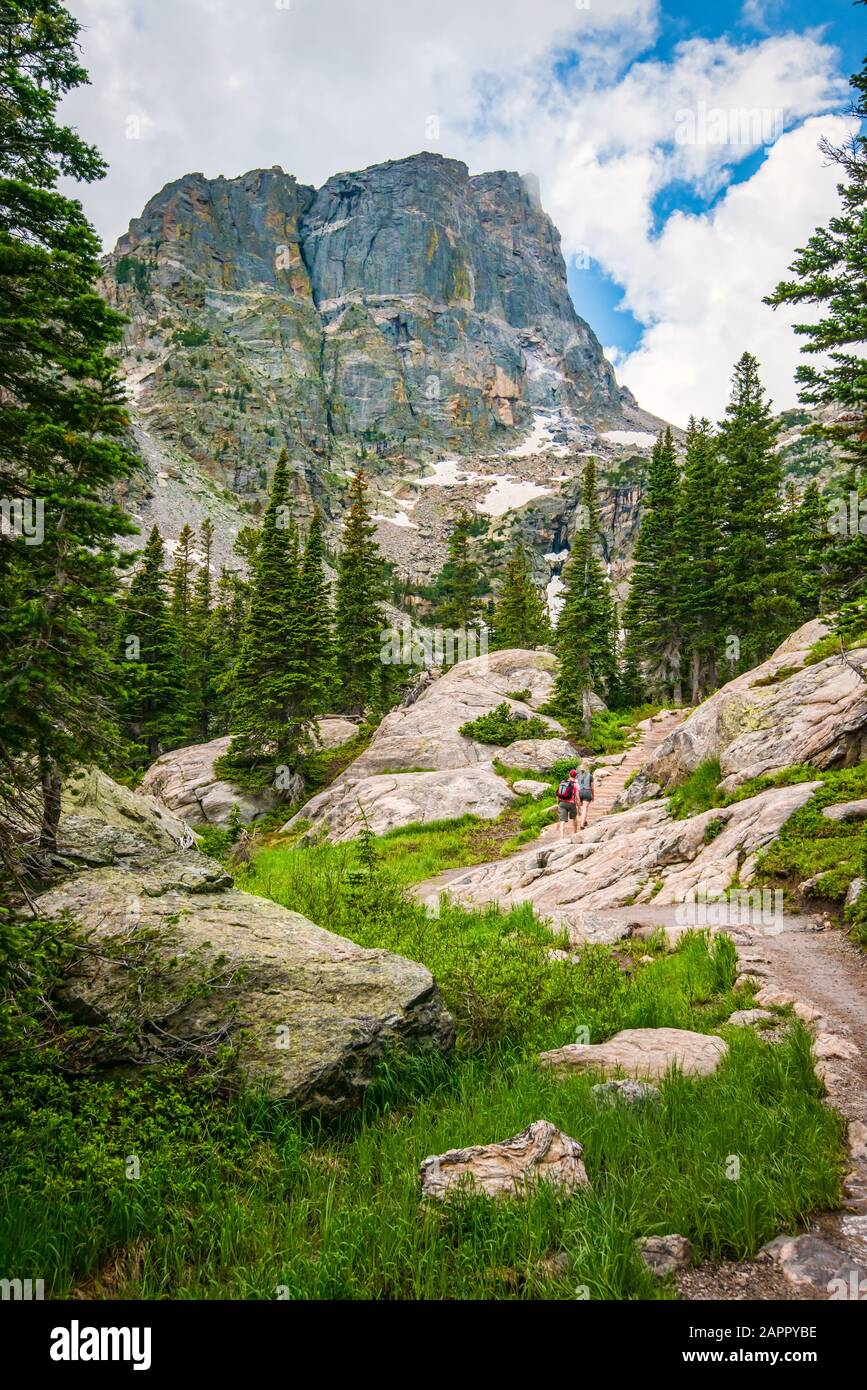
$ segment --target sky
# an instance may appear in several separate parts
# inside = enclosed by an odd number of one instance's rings
[[[756,355],[776,409],[793,406],[799,346],[788,310],[770,310],[761,300],[786,273],[794,251],[838,209],[837,173],[817,148],[822,136],[838,144],[851,130],[849,75],[860,67],[867,41],[867,8],[833,0],[573,0],[67,0],[82,28],[82,55],[92,84],[68,95],[62,113],[110,162],[105,181],[76,190],[108,249],[164,184],[191,172],[231,176],[275,164],[318,187],[332,174],[431,149],[466,162],[472,174],[502,168],[537,174],[545,208],[560,229],[572,300],[598,335],[619,376],[646,409],[683,426],[691,413],[717,420],[725,409],[732,366],[746,348]]]

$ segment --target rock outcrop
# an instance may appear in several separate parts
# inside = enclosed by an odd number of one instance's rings
[[[298,484],[308,498],[319,486],[307,466],[342,443],[393,441],[417,449],[475,447],[531,422],[534,408],[564,408],[601,425],[622,423],[624,399],[595,334],[576,313],[570,297],[558,232],[539,204],[538,187],[507,171],[470,176],[465,164],[430,152],[332,177],[317,191],[275,166],[230,179],[188,174],[155,194],[105,265],[105,292],[131,319],[127,348],[143,418],[177,439],[212,472],[217,482],[242,495],[262,493],[262,440],[289,440],[298,464]],[[220,400],[219,410],[206,405],[208,391]]]
[[[303,806],[284,829],[309,821],[316,832],[323,831],[332,839],[347,839],[358,832],[362,806],[372,828],[379,832],[405,824],[455,818],[468,814],[493,819],[514,799],[508,783],[493,770],[495,757],[512,766],[518,743],[503,748],[484,744],[460,733],[461,727],[505,702],[520,716],[542,718],[556,734],[563,734],[559,723],[537,713],[553,692],[554,657],[545,651],[507,650],[492,653],[457,664],[430,683],[412,704],[386,715],[369,746],[331,786]],[[533,771],[565,755],[575,757],[573,746],[559,736],[533,742],[533,746],[551,744],[550,762],[541,756],[530,761]],[[528,699],[516,699],[514,694],[527,692]]]
[[[483,1193],[493,1197],[526,1196],[542,1182],[566,1192],[590,1186],[583,1160],[582,1146],[548,1122],[539,1120],[533,1123],[519,1134],[503,1142],[452,1150],[425,1159],[421,1166],[421,1187],[423,1197],[440,1201],[460,1193],[474,1194]]]
[[[68,778],[63,787],[57,840],[61,865],[95,867],[120,863],[132,866],[146,864],[194,844],[195,836],[188,825],[153,799],[118,784],[97,768],[81,768]]]
[[[193,826],[209,825],[225,827],[234,806],[243,823],[255,822],[275,809],[283,799],[277,789],[258,792],[243,791],[220,777],[214,765],[229,751],[231,736],[223,736],[202,744],[189,745],[164,754],[148,769],[141,783],[142,792],[154,798],[175,815]],[[330,716],[317,720],[316,735],[318,745],[325,750],[333,750],[350,741],[358,732],[358,724],[344,717]]]
[[[85,957],[64,984],[63,1000],[76,1013],[118,1039],[118,1061],[159,1062],[176,1049],[195,1051],[226,1035],[237,1043],[239,1070],[247,1082],[262,1085],[270,1096],[316,1111],[336,1111],[356,1104],[371,1078],[376,1061],[389,1043],[449,1049],[454,1031],[431,975],[423,966],[383,950],[367,950],[323,930],[299,914],[236,889],[221,866],[195,852],[183,852],[138,871],[109,866],[70,878],[36,900],[39,914],[52,919],[67,914],[89,934],[93,945],[124,939],[123,960],[95,954]],[[149,933],[159,933],[158,945],[149,947],[146,971],[130,967],[128,959]],[[219,987],[199,992],[191,987],[198,979],[217,981]]]
[[[227,822],[233,806],[237,806],[241,821],[253,822],[274,809],[280,803],[277,791],[254,793],[242,792],[220,778],[215,770],[215,763],[228,752],[231,738],[226,736],[201,744],[187,746],[162,755],[147,771],[141,783],[141,790],[158,801],[189,824],[224,826]]]
[[[867,757],[867,683],[837,655],[807,665],[810,648],[828,631],[822,623],[814,619],[789,637],[765,663],[733,680],[704,702],[663,742],[621,799],[624,805],[634,805],[680,783],[703,762],[720,759],[723,789],[730,792],[750,779],[804,762],[821,769],[857,763]],[[867,648],[850,653],[850,661],[859,666],[867,664]]]
[[[468,868],[449,883],[448,894],[467,905],[530,902],[538,914],[567,929],[573,942],[592,941],[610,942],[630,933],[628,916],[607,914],[605,910],[651,903],[654,908],[725,893],[735,879],[744,886],[753,880],[758,852],[769,844],[792,814],[809,800],[818,784],[811,782],[773,789],[729,806],[702,813],[686,820],[673,820],[664,801],[650,802],[623,813],[604,817],[577,836],[523,851],[508,858]]]

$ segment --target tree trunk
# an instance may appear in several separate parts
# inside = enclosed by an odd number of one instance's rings
[[[62,778],[58,765],[52,757],[40,758],[40,775],[43,804],[43,811],[40,835],[40,850],[53,854],[57,852],[57,832],[61,811],[61,798]]]
[[[691,704],[696,705],[700,702],[701,695],[702,662],[701,656],[698,650],[694,649],[692,653],[691,664]]]
[[[590,701],[591,691],[589,686],[584,686],[582,690],[582,725],[584,737],[589,739],[592,713]]]

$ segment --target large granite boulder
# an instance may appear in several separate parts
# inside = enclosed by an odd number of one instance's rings
[[[621,799],[622,805],[633,805],[681,782],[703,762],[719,758],[724,790],[730,791],[751,779],[798,763],[809,763],[821,769],[861,762],[867,755],[867,683],[837,655],[806,665],[810,647],[828,632],[826,626],[814,619],[789,637],[765,663],[731,681],[703,703],[659,745]],[[850,660],[859,666],[867,663],[867,648],[850,652]]]
[[[503,751],[460,734],[460,727],[506,702],[516,713],[543,718],[554,733],[563,733],[556,720],[537,715],[538,710],[553,694],[555,658],[548,652],[511,649],[496,651],[458,664],[432,682],[412,705],[392,711],[384,719],[369,746],[351,766],[353,777],[368,776],[385,772],[457,769],[491,761],[496,754],[503,756]],[[509,693],[529,691],[529,700],[516,700]]]
[[[531,903],[538,914],[567,929],[573,942],[596,941],[610,942],[628,934],[631,926],[625,914],[612,915],[605,910],[651,903],[656,906],[684,904],[726,892],[734,881],[743,886],[751,884],[759,852],[773,840],[790,816],[810,799],[818,783],[808,782],[773,789],[743,801],[680,821],[670,817],[665,801],[648,802],[629,811],[599,819],[578,836],[530,848],[509,857],[468,868],[449,882],[448,894],[466,905]],[[416,891],[427,902],[423,884]]]
[[[490,764],[480,764],[470,769],[424,773],[390,774],[357,778],[350,774],[310,800],[282,829],[287,832],[302,822],[311,822],[310,839],[324,833],[334,842],[356,837],[365,819],[372,832],[379,834],[404,825],[454,819],[468,814],[484,819],[494,819],[514,801],[514,794],[505,779],[497,775]]]
[[[141,791],[156,799],[176,815],[191,825],[225,826],[233,806],[237,806],[242,822],[254,822],[279,805],[280,796],[276,789],[255,793],[242,792],[218,776],[214,766],[228,751],[231,740],[229,735],[201,744],[190,745],[164,754],[148,769],[141,783]]]
[[[155,857],[146,867],[112,866],[73,876],[36,899],[39,916],[55,919],[67,914],[88,933],[94,952],[82,957],[65,981],[61,997],[85,1021],[102,1027],[108,1062],[158,1064],[174,1056],[211,1050],[223,1038],[235,1043],[240,1076],[248,1083],[263,1086],[268,1095],[308,1110],[337,1111],[356,1105],[387,1045],[445,1049],[452,1047],[454,1030],[431,975],[423,966],[383,950],[367,950],[316,926],[306,918],[272,902],[236,890],[222,867],[193,850],[168,854],[155,848]],[[113,957],[109,944],[123,939],[124,950]]]
[[[378,833],[406,824],[458,818],[467,814],[494,820],[515,798],[507,783],[494,772],[493,759],[532,770],[575,755],[572,745],[563,739],[561,725],[537,712],[553,693],[555,661],[548,651],[502,650],[460,663],[427,684],[412,704],[393,711],[384,718],[370,745],[331,786],[302,806],[283,829],[308,822],[334,840],[348,839],[359,832],[362,806],[372,829]],[[459,733],[462,726],[504,703],[527,718],[540,716],[556,736],[502,748],[484,744]]]

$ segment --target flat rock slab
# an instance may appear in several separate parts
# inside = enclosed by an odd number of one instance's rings
[[[713,1073],[728,1054],[728,1044],[717,1036],[672,1028],[624,1029],[602,1044],[575,1044],[542,1053],[539,1059],[542,1065],[561,1072],[580,1071],[598,1071],[608,1075],[620,1071],[639,1079],[660,1079],[674,1067],[690,1077]]]
[[[697,901],[698,895],[712,896],[727,893],[733,881],[748,885],[761,851],[776,837],[787,820],[810,800],[818,782],[774,788],[729,806],[677,821],[670,816],[665,801],[649,803],[623,813],[593,818],[586,831],[467,869],[449,883],[448,893],[466,906],[531,904],[536,914],[567,930],[574,943],[597,941],[608,944],[634,932],[635,925],[644,920],[651,931],[663,920],[679,919],[665,929],[670,936],[714,924],[727,931],[737,924],[762,927],[769,935],[789,925],[760,894],[743,891],[737,899],[717,904]],[[711,825],[717,831],[709,841],[705,835]],[[657,917],[664,907],[674,911]]]
[[[851,1256],[817,1236],[806,1234],[795,1237],[779,1236],[762,1248],[759,1255],[773,1261],[793,1288],[821,1299],[842,1300],[862,1298],[867,1290],[867,1280],[867,1268],[857,1263]]]
[[[754,1026],[763,1022],[779,1023],[779,1017],[768,1010],[760,1008],[739,1010],[731,1014],[725,1022],[729,1025],[741,1027]]]
[[[513,782],[512,787],[513,791],[519,795],[531,795],[535,798],[551,793],[551,787],[549,783],[531,779],[524,779]]]
[[[499,756],[504,764],[510,768],[542,773],[556,764],[568,760],[577,760],[579,756],[574,746],[568,740],[561,738],[517,740],[501,751]]]
[[[509,1140],[492,1144],[451,1150],[425,1159],[421,1165],[421,1187],[424,1198],[442,1201],[461,1192],[484,1193],[494,1197],[525,1196],[541,1182],[567,1192],[590,1186],[584,1165],[582,1146],[547,1121],[539,1120]]]

